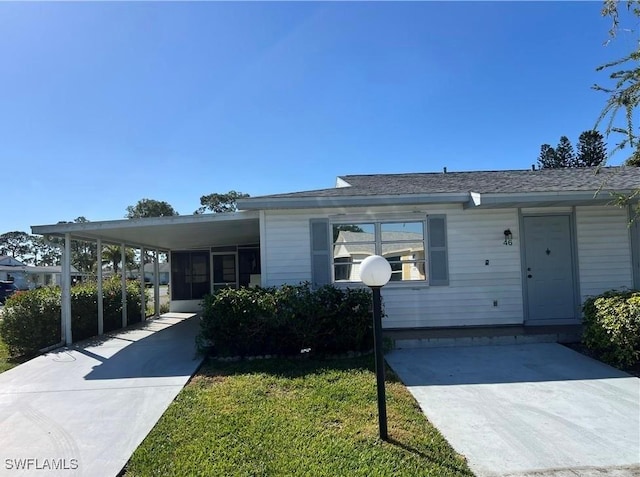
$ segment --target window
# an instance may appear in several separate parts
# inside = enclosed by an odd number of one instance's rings
[[[359,265],[366,257],[376,254],[383,256],[389,261],[392,271],[391,281],[397,282],[418,281],[426,281],[425,228],[425,221],[412,221],[388,222],[341,223],[334,223],[332,227],[333,247],[333,258],[334,281],[339,282],[360,281],[359,270]]]

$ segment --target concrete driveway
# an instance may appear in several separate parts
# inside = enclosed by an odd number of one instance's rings
[[[192,314],[170,313],[126,330],[38,357],[0,375],[0,476],[38,475],[61,476],[114,477],[119,473],[135,450],[199,366],[201,358],[196,356],[194,339],[198,330],[198,318]]]
[[[387,362],[407,386],[431,422],[440,430],[456,451],[467,457],[470,468],[479,476],[583,476],[640,476],[640,380],[555,343],[522,345],[462,347],[395,350],[386,355]]]

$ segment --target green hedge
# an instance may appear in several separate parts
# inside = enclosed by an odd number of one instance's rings
[[[198,344],[202,351],[212,345],[214,353],[224,356],[287,355],[300,354],[302,349],[308,349],[314,354],[321,355],[370,350],[373,345],[373,337],[370,292],[365,289],[341,289],[331,286],[325,286],[316,291],[311,290],[308,283],[296,286],[286,285],[279,288],[260,288],[224,289],[205,297]]]
[[[45,347],[61,342],[61,331],[60,310],[61,294],[59,288],[48,287],[29,291],[18,292],[7,300],[0,323],[0,335],[13,356],[32,354]],[[85,282],[71,288],[72,335],[74,342],[97,335],[97,284],[93,282]],[[103,282],[104,332],[120,329],[122,321],[121,286],[120,279],[114,278]],[[128,325],[141,321],[141,298],[140,287],[137,282],[128,282],[126,288]]]
[[[52,345],[61,341],[60,309],[60,290],[55,288],[42,288],[35,290],[15,293],[6,301],[0,325],[0,335],[7,346],[11,355],[16,356],[35,353],[40,349]]]
[[[598,296],[587,299],[583,305],[584,321],[585,327],[583,337],[584,344],[600,359],[612,365],[620,367],[631,367],[640,362],[640,291],[617,291],[613,290]]]

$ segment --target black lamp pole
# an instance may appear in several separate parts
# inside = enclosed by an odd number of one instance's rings
[[[381,306],[381,287],[376,286],[371,287],[373,295],[373,310],[374,332],[374,348],[376,369],[379,428],[379,435],[381,439],[386,441],[388,437],[387,428],[386,400],[385,391],[385,375],[382,336],[381,315],[382,315]]]

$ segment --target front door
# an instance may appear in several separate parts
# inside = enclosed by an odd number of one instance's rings
[[[557,216],[538,216],[524,217],[525,261],[525,283],[527,302],[527,324],[557,324],[570,322],[576,320],[575,285],[571,233],[570,216],[566,215]]]
[[[213,292],[223,288],[238,288],[237,257],[236,253],[217,253],[212,255]]]

